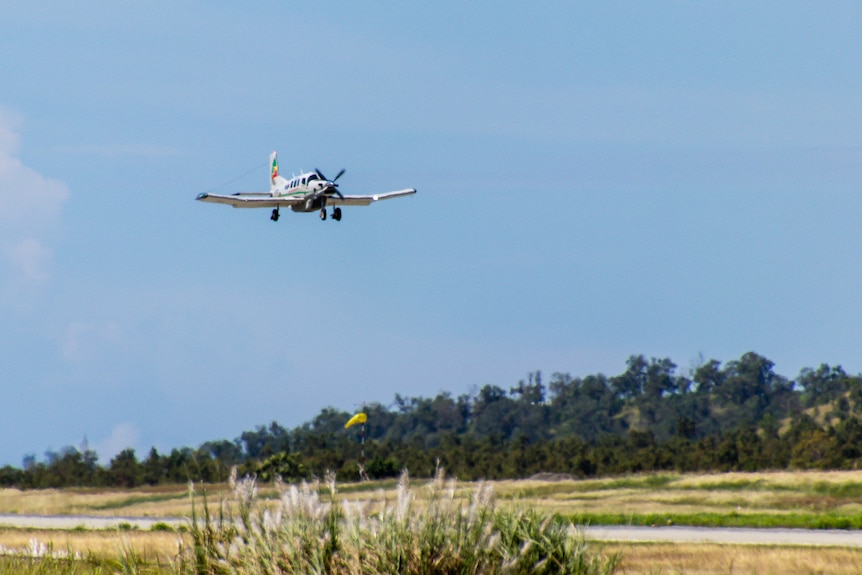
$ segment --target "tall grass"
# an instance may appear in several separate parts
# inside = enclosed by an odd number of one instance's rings
[[[146,561],[127,546],[119,549],[116,558],[101,558],[94,556],[83,557],[78,553],[73,553],[71,549],[55,550],[52,544],[42,543],[34,539],[24,548],[16,549],[0,548],[0,575],[112,575],[116,574],[129,575],[169,575],[168,566]]]
[[[233,501],[223,500],[216,513],[211,513],[204,494],[201,518],[194,504],[190,532],[192,544],[174,566],[177,575],[281,575],[304,574],[329,575],[436,575],[607,574],[615,572],[622,556],[618,553],[608,555],[591,549],[577,528],[528,510],[498,511],[490,483],[479,483],[466,502],[455,497],[455,481],[446,481],[441,469],[426,487],[428,496],[417,502],[406,470],[401,476],[394,499],[389,500],[382,490],[366,500],[341,500],[332,474],[325,478],[326,501],[320,497],[320,483],[278,484],[280,496],[276,504],[262,504],[257,495],[257,485],[252,478],[231,481]]]

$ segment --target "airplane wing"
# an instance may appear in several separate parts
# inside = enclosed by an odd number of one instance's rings
[[[269,207],[290,206],[298,204],[302,202],[302,198],[290,197],[274,197],[267,193],[242,193],[230,195],[223,195],[202,193],[197,196],[197,200],[211,203],[215,203],[231,205],[236,208],[258,208]]]
[[[415,194],[417,189],[410,188],[386,193],[370,195],[344,195],[343,197],[333,196],[329,196],[325,203],[330,206],[366,206],[377,201]]]

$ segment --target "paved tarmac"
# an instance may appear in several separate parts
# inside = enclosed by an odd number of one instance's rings
[[[766,528],[717,528],[674,526],[646,527],[642,526],[591,526],[585,528],[585,534],[588,539],[607,541],[648,542],[701,543],[771,545],[862,547],[862,531],[842,530],[825,530]]]
[[[187,524],[187,520],[179,518],[127,517],[81,516],[44,516],[32,515],[0,514],[0,527],[6,527],[40,529],[72,530],[77,528],[94,529],[115,529],[127,525],[135,529],[148,530],[158,523],[164,523],[174,527]]]
[[[712,543],[727,544],[862,547],[862,531],[756,528],[716,528],[673,526],[647,527],[637,526],[587,526],[584,530],[586,538],[599,541],[632,542]],[[0,526],[20,528],[70,530],[78,528],[93,529],[115,529],[128,526],[134,529],[149,530],[156,524],[163,523],[176,528],[187,523],[186,519],[178,518],[79,516],[47,516],[0,514]]]

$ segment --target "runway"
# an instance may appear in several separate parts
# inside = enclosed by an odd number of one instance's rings
[[[862,547],[862,531],[840,530],[825,530],[770,528],[718,528],[675,526],[647,527],[643,526],[591,526],[584,528],[586,539],[604,541],[698,543],[768,545],[816,546]]]
[[[188,520],[175,517],[160,518],[148,517],[132,517],[118,516],[114,517],[74,515],[64,516],[21,515],[13,514],[0,514],[0,527],[54,530],[69,530],[81,528],[96,530],[116,529],[128,526],[133,529],[144,530],[150,530],[157,524],[166,524],[175,528],[188,523]]]
[[[594,541],[699,543],[767,545],[862,547],[862,531],[759,528],[717,528],[674,526],[646,527],[639,526],[588,526],[583,529],[586,538]],[[57,530],[88,529],[101,530],[127,528],[150,531],[156,524],[165,524],[175,528],[189,523],[187,519],[172,517],[161,517],[49,516],[0,514],[0,527]]]

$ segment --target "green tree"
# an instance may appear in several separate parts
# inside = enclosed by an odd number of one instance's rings
[[[152,486],[161,484],[167,482],[166,463],[160,455],[155,447],[151,447],[148,455],[142,464],[142,483]]]
[[[816,370],[809,368],[802,369],[795,383],[802,389],[802,404],[807,407],[829,403],[837,399],[847,391],[848,385],[848,378],[841,366],[831,367],[827,364],[821,364]]]
[[[293,481],[306,478],[308,473],[305,467],[301,462],[297,454],[282,452],[269,457],[261,463],[257,470],[257,475],[260,480],[264,482],[273,481],[276,477],[280,477],[284,480],[289,481]]]
[[[647,378],[647,370],[648,364],[643,355],[631,355],[626,363],[627,368],[624,373],[611,379],[611,386],[618,395],[624,399],[634,399],[642,394]]]
[[[126,488],[134,487],[142,483],[143,471],[137,460],[134,449],[128,448],[119,453],[110,461],[109,474],[113,485]]]
[[[624,404],[623,400],[615,394],[606,377],[601,374],[588,376],[583,379],[573,378],[568,374],[554,373],[549,386],[551,397],[549,418],[552,426],[549,435],[556,437],[576,436],[589,441],[594,441],[603,435],[624,433],[627,425],[625,420],[619,417]]]
[[[480,436],[500,435],[506,439],[511,437],[518,424],[518,415],[515,403],[504,390],[496,386],[488,385],[481,388],[473,404],[473,419],[471,428],[472,432]]]

